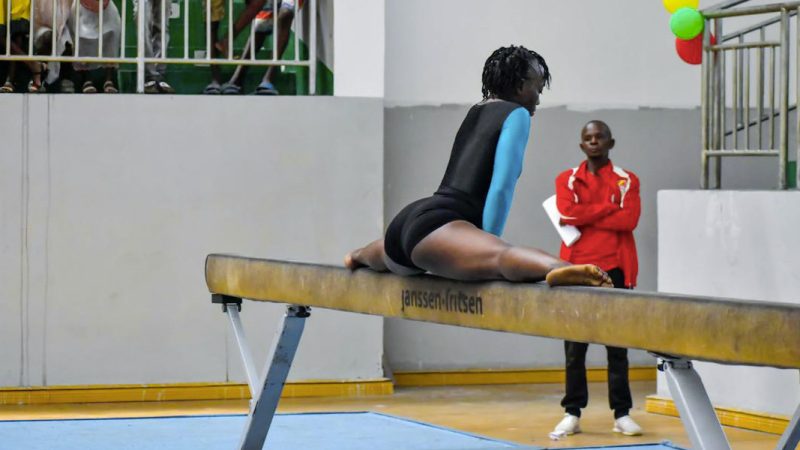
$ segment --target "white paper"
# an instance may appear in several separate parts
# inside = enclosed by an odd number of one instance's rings
[[[579,230],[575,226],[569,225],[561,225],[560,222],[561,215],[557,207],[555,194],[544,201],[542,205],[546,212],[550,220],[564,243],[568,247],[570,246],[580,238],[581,234]]]

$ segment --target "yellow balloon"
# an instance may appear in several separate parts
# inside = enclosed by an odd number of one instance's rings
[[[677,10],[681,8],[686,7],[697,9],[699,6],[699,0],[663,0],[664,7],[672,14]]]

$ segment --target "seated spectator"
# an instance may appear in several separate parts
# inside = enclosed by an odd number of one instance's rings
[[[0,53],[6,53],[7,46],[11,54],[25,55],[29,52],[22,50],[27,48],[30,31],[30,0],[15,0],[11,2],[10,15],[10,20],[7,20],[8,7],[7,0],[0,0]],[[27,88],[28,93],[43,92],[42,77],[42,72],[46,70],[46,65],[39,62],[30,61],[25,63],[31,72],[31,79]],[[0,93],[15,93],[15,83],[17,65],[15,61],[10,61],[6,80],[0,88]],[[10,33],[10,42],[6,42],[7,33]]]
[[[170,1],[154,0],[141,0],[144,8],[145,21],[144,34],[144,53],[146,58],[159,58],[166,56],[170,40],[169,29]],[[166,74],[166,64],[160,63],[156,64],[146,64],[145,71],[144,93],[151,94],[173,94],[176,90],[165,80]],[[134,15],[138,18],[138,9],[140,5],[140,0],[133,0],[134,4]],[[162,26],[162,13],[165,19]],[[162,49],[162,37],[164,45]]]
[[[67,23],[68,40],[74,50],[75,40],[79,38],[78,56],[98,56],[100,29],[100,5],[99,0],[79,0],[79,12],[70,16]],[[121,23],[119,11],[113,2],[103,0],[103,40],[102,57],[119,57],[120,41]],[[118,64],[90,64],[77,62],[73,64],[75,71],[77,83],[83,93],[94,93],[99,92],[88,76],[88,71],[101,67],[105,67],[105,81],[102,88],[104,93],[117,93],[116,78]],[[67,53],[72,50],[68,48]]]
[[[255,40],[254,46],[249,40],[241,59],[250,59],[250,51],[259,52],[267,36],[273,32],[273,11],[271,2],[266,3],[263,10],[257,14],[254,24],[255,30],[254,34]],[[281,58],[288,44],[291,27],[294,17],[294,0],[282,0],[278,14],[277,58]],[[230,80],[222,86],[222,95],[241,94],[248,66],[237,66],[236,70]],[[259,95],[279,95],[274,85],[274,79],[278,66],[269,66],[260,83],[255,89],[254,94]],[[302,7],[302,0],[300,6]]]
[[[54,19],[53,2],[49,1],[35,1],[34,50],[36,55],[57,55],[72,54],[71,45],[69,41],[69,35],[66,31],[67,22],[72,12],[73,0],[56,0],[55,25],[53,19]],[[72,80],[72,66],[70,62],[51,62],[48,66],[47,76],[44,82],[48,87],[60,79],[58,92],[67,93],[74,93],[74,84]],[[53,30],[55,26],[55,43]]]
[[[233,39],[243,31],[246,26],[252,22],[254,28],[255,44],[248,39],[242,59],[249,59],[252,51],[256,52],[260,50],[267,36],[273,33],[274,26],[273,7],[272,0],[248,0],[246,8],[239,16],[234,24],[233,33]],[[228,83],[220,84],[221,76],[219,66],[212,66],[212,82],[204,89],[204,94],[217,94],[232,95],[241,94],[244,81],[247,71],[247,66],[238,66]],[[295,0],[281,0],[278,11],[278,24],[277,47],[278,57],[283,54],[287,46],[294,16]],[[228,36],[217,39],[219,24],[223,14],[220,13],[216,23],[212,21],[212,39],[214,39],[212,50],[212,57],[227,56],[228,52]],[[277,95],[278,91],[273,84],[275,75],[278,68],[270,65],[254,93],[258,95]],[[222,0],[217,0],[218,6],[222,9]],[[301,0],[300,7],[304,4]]]

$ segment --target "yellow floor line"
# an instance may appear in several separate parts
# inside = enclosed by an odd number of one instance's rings
[[[766,413],[750,411],[733,408],[719,407],[714,408],[722,425],[775,434],[782,434],[788,425],[790,417]],[[665,397],[655,396],[649,396],[646,398],[645,409],[647,412],[677,417],[680,417],[673,400]]]
[[[504,369],[500,370],[484,369],[461,370],[455,371],[399,372],[394,373],[396,387],[403,387],[475,385],[513,384],[564,383],[566,371],[562,368],[532,368],[530,369]],[[629,372],[629,380],[634,381],[651,381],[656,379],[656,367],[630,367]],[[587,368],[587,381],[592,382],[602,382],[607,381],[607,368]]]
[[[10,387],[0,388],[0,405],[22,405],[45,404],[135,402],[199,400],[225,400],[250,399],[249,386],[241,383],[175,383],[173,384],[91,385],[28,387]],[[315,380],[292,382],[286,384],[282,394],[282,398],[293,398],[304,397],[389,395],[393,393],[393,385],[389,379],[370,380]]]

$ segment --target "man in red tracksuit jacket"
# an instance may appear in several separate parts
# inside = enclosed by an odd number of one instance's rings
[[[557,206],[561,216],[561,223],[576,226],[581,232],[580,238],[569,247],[562,243],[560,258],[575,264],[595,264],[608,273],[617,288],[633,288],[636,284],[638,263],[633,231],[637,226],[641,210],[639,181],[636,175],[613,164],[607,156],[615,143],[609,126],[600,120],[592,120],[582,128],[580,147],[588,159],[575,168],[564,171],[556,179]],[[585,360],[588,344],[566,341],[566,393],[561,403],[567,412],[550,437],[556,438],[580,432],[579,420],[581,409],[587,406],[588,400]],[[642,429],[628,416],[632,403],[628,379],[627,349],[607,346],[608,366],[609,404],[615,415],[614,431],[627,435],[640,435]]]

